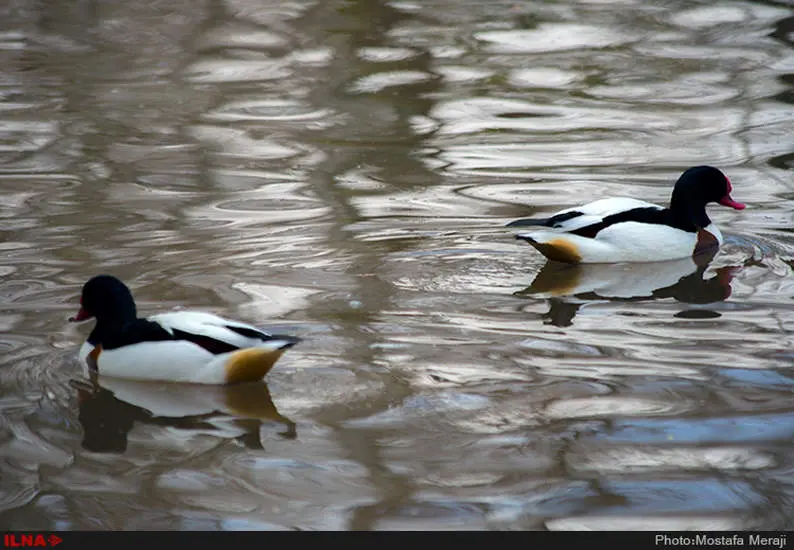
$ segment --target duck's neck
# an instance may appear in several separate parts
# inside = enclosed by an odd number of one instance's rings
[[[704,228],[712,223],[706,212],[705,205],[699,202],[682,200],[674,194],[669,207],[669,210],[674,226],[687,230],[695,230]]]
[[[95,326],[88,338],[88,342],[95,345],[105,342],[110,338],[122,332],[125,326],[135,321],[137,317],[134,309],[123,314],[118,314],[107,316],[97,316]]]

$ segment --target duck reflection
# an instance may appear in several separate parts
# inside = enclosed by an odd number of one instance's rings
[[[580,307],[586,303],[596,301],[640,301],[669,298],[688,304],[707,304],[726,300],[731,294],[731,281],[741,266],[732,266],[717,268],[715,276],[704,279],[705,272],[716,253],[710,253],[680,260],[648,263],[616,264],[584,264],[572,265],[549,261],[544,266],[528,288],[514,294],[518,296],[549,299],[550,309],[543,319],[549,324],[562,327],[570,326]]]
[[[230,386],[208,386],[155,383],[105,378],[92,378],[91,383],[72,379],[71,384],[78,392],[79,420],[84,432],[82,447],[92,452],[121,453],[126,451],[129,434],[136,422],[170,427],[182,430],[209,433],[222,437],[235,439],[250,449],[263,449],[260,434],[260,426],[267,421],[283,424],[287,429],[279,434],[290,439],[296,437],[295,423],[280,414],[272,400],[269,390],[265,382],[248,383]]]

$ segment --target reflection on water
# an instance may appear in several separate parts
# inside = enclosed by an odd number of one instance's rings
[[[295,438],[295,424],[277,411],[265,382],[225,387],[206,387],[191,385],[157,384],[105,378],[93,385],[73,381],[72,385],[78,392],[79,419],[83,432],[83,449],[95,452],[124,452],[127,448],[129,433],[137,422],[179,429],[183,438],[208,433],[220,438],[236,439],[251,449],[263,449],[259,430],[263,421],[271,420],[285,425],[287,430],[280,435],[290,438]]]
[[[715,254],[711,253],[680,260],[634,264],[589,264],[571,265],[548,261],[538,273],[530,286],[514,295],[548,299],[550,306],[547,316],[549,323],[562,327],[570,326],[578,309],[587,302],[608,300],[615,301],[638,301],[671,298],[686,304],[707,304],[727,300],[731,294],[731,282],[742,266],[722,266],[707,278],[706,271]],[[681,317],[713,318],[721,316],[718,312],[697,308],[682,311],[675,315]]]
[[[0,3],[0,524],[9,529],[773,529],[794,527],[791,446],[794,287],[792,217],[794,11],[786,3],[742,0],[735,2],[535,1],[459,2],[186,0],[39,2]],[[259,385],[228,389],[80,380],[75,354],[88,328],[67,324],[84,281],[99,272],[110,272],[133,286],[142,315],[188,306],[231,316],[306,339]],[[708,261],[558,269],[512,238],[505,221],[613,195],[664,203],[679,172],[700,163],[724,169],[747,211],[713,211],[727,244]]]

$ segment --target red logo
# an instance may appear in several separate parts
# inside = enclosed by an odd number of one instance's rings
[[[3,535],[4,547],[53,547],[63,542],[63,539],[56,535],[52,534],[48,535],[40,534],[7,534]]]

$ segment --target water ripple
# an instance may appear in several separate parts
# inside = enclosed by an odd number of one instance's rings
[[[677,449],[669,448],[644,449],[627,447],[623,448],[618,447],[609,449],[588,448],[572,454],[569,465],[580,473],[605,475],[618,474],[672,472],[680,471],[697,472],[744,470],[761,470],[776,466],[775,455],[758,450],[739,447],[689,448],[685,447]]]
[[[486,51],[497,53],[528,53],[551,52],[585,48],[590,49],[596,49],[616,46],[625,44],[634,39],[623,35],[615,29],[606,29],[593,26],[566,23],[562,24],[545,23],[532,30],[524,30],[488,31],[475,33],[474,37],[486,43]]]
[[[790,529],[794,488],[790,481],[794,237],[791,231],[792,9],[746,1],[667,6],[629,0],[590,2],[313,2],[232,0],[211,7],[185,0],[133,3],[108,0],[99,12],[23,1],[0,7],[0,215],[3,219],[0,272],[0,509],[3,524],[14,530],[431,529]],[[92,324],[67,324],[85,280],[99,272],[115,273],[131,285],[141,315],[187,307],[215,312],[304,338],[273,369],[264,387],[220,389],[84,379],[75,354]],[[726,170],[746,211],[708,208],[727,240],[714,259],[650,265],[555,268],[504,228],[505,222],[609,196],[633,196],[663,205],[683,167],[709,163]]]
[[[281,79],[290,75],[290,71],[283,61],[264,59],[260,60],[252,59],[204,59],[195,63],[185,69],[185,78],[190,81],[200,83],[254,82]]]

